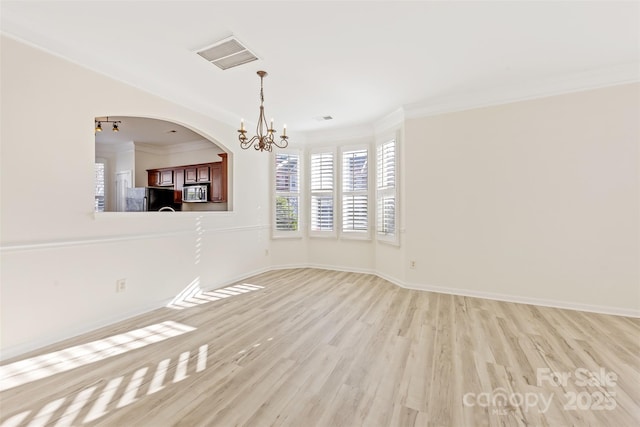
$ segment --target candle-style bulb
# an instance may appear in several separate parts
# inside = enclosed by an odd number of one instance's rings
[[[286,124],[284,124],[283,127],[283,136],[286,136]]]
[[[241,128],[239,129],[244,130],[244,121],[245,120],[241,119]]]

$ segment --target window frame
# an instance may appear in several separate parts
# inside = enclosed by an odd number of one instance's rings
[[[357,145],[346,145],[340,147],[339,156],[339,201],[338,218],[340,230],[340,235],[341,239],[354,240],[371,240],[372,218],[376,218],[372,216],[371,207],[372,194],[371,190],[372,186],[371,159],[371,148],[370,144],[359,144]],[[357,151],[366,151],[367,155],[367,190],[362,190],[345,192],[344,187],[344,166],[345,154],[351,152]],[[344,230],[344,198],[345,194],[364,194],[367,198],[367,227],[366,231],[352,230]]]
[[[307,203],[308,207],[308,233],[309,237],[336,238],[338,231],[338,203],[337,196],[339,192],[337,167],[339,163],[336,147],[318,147],[309,150],[308,155],[307,181],[308,183],[307,191],[308,197]],[[330,194],[333,202],[333,218],[332,230],[312,230],[312,223],[313,209],[312,205],[314,195],[321,195],[326,195]],[[312,188],[313,184],[313,155],[330,153],[333,159],[332,176],[333,181],[332,186],[332,190],[315,190]]]
[[[272,152],[271,161],[272,180],[271,189],[271,239],[301,238],[303,236],[304,222],[304,192],[304,158],[303,153],[299,150],[290,149],[286,150],[279,150],[276,152]],[[283,154],[292,156],[295,155],[298,159],[298,192],[287,192],[277,191],[276,180],[276,164],[277,156]],[[292,231],[286,230],[278,230],[276,221],[277,217],[276,211],[277,205],[277,199],[279,196],[290,197],[298,197],[298,222],[297,229]]]
[[[95,170],[98,164],[102,164],[102,174],[103,172],[102,180],[103,180],[102,184],[103,188],[102,204],[103,210],[97,210],[96,208],[98,204],[97,200],[99,196],[96,193],[98,183],[94,180],[94,213],[102,213],[106,212],[107,204],[108,189],[107,185],[108,181],[107,179],[108,167],[107,160],[103,158],[96,158],[94,161],[94,179],[97,178],[95,175],[96,171]]]
[[[400,232],[399,215],[399,186],[400,182],[399,159],[399,147],[400,135],[396,133],[378,141],[375,145],[375,201],[375,237],[378,242],[399,246],[400,242],[399,236]],[[394,143],[393,151],[394,155],[394,186],[391,188],[382,188],[378,185],[381,173],[380,166],[379,152],[385,144]],[[394,197],[394,234],[381,233],[379,228],[380,220],[380,205],[382,197],[390,195]]]

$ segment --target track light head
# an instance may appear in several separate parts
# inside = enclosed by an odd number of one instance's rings
[[[102,128],[101,123],[102,122],[98,121],[96,126],[95,129],[96,132],[102,132]]]

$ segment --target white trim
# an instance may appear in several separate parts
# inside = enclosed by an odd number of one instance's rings
[[[336,265],[318,264],[312,263],[307,266],[307,268],[321,269],[324,270],[335,271],[350,272],[364,274],[377,275],[374,269],[366,269],[354,267],[334,266]]]
[[[70,339],[80,335],[94,331],[147,313],[152,311],[166,307],[175,297],[171,297],[166,299],[155,301],[137,309],[115,316],[111,316],[89,323],[83,322],[71,329],[66,329],[64,333],[59,334],[35,341],[5,348],[1,348],[0,361],[4,361],[38,349]],[[204,287],[203,290],[208,291],[225,287],[251,277],[272,270],[268,267],[263,267],[244,274],[228,278],[214,284]]]
[[[314,145],[320,143],[337,142],[349,140],[369,138],[373,137],[373,126],[369,125],[360,125],[358,126],[354,126],[334,129],[311,131],[305,133],[305,141],[307,145]]]
[[[303,239],[304,237],[301,233],[297,232],[292,232],[291,231],[292,235],[287,235],[279,234],[279,233],[283,233],[285,232],[280,232],[276,234],[272,233],[274,232],[272,231],[270,239],[273,240],[288,240]]]
[[[212,141],[205,139],[200,140],[168,145],[162,145],[134,142],[135,150],[146,153],[160,155],[164,155],[195,151],[213,149],[222,153],[224,153],[218,145]]]
[[[149,312],[163,307],[172,301],[173,297],[148,303],[136,309],[118,315],[106,317],[96,321],[90,322],[80,322],[75,324],[70,328],[66,328],[64,332],[50,335],[43,339],[40,339],[26,343],[8,347],[2,349],[0,356],[0,360],[4,361],[53,344],[60,343],[71,338],[103,328],[119,322],[122,322],[137,316],[143,315]]]
[[[0,246],[0,253],[6,253],[34,250],[43,250],[77,246],[95,245],[109,243],[115,243],[128,241],[154,239],[191,235],[197,232],[191,229],[171,232],[157,233],[151,233],[115,236],[86,238],[74,240],[44,241],[34,241],[21,243],[7,244]],[[260,230],[268,229],[270,226],[262,225],[235,227],[212,229],[205,229],[201,232],[205,234],[216,234]]]
[[[399,108],[374,123],[374,129],[376,135],[383,134],[387,132],[391,131],[395,134],[396,129],[402,126],[405,120],[405,112],[403,108]]]
[[[124,218],[129,219],[133,218],[145,220],[163,218],[161,219],[179,220],[181,219],[205,216],[232,216],[236,214],[235,211],[187,211],[165,212],[152,211],[138,212],[118,212],[110,211],[108,212],[92,212],[94,220],[115,220]]]
[[[640,318],[640,310],[626,309],[615,307],[576,303],[539,298],[521,296],[479,291],[457,288],[452,288],[432,285],[409,283],[393,280],[385,278],[398,286],[408,289],[440,293],[468,297],[479,298],[498,301],[547,307],[613,315]]]
[[[305,170],[306,182],[308,183],[304,193],[308,195],[307,200],[308,205],[307,220],[308,227],[307,232],[309,237],[318,238],[337,238],[338,228],[338,203],[337,198],[339,191],[339,179],[338,170],[339,160],[338,158],[339,154],[336,146],[324,146],[320,147],[314,147],[308,150],[307,155],[307,163],[308,167]],[[333,157],[333,187],[331,194],[333,201],[333,229],[329,231],[312,230],[312,203],[314,194],[314,190],[311,188],[312,184],[312,158],[314,154],[321,154],[324,153],[330,153]],[[321,194],[321,191],[316,191],[316,194]]]
[[[306,264],[299,264],[272,266],[270,270],[280,270],[292,268],[315,268],[319,269],[350,272],[375,275],[382,279],[386,280],[396,286],[406,289],[421,291],[476,298],[513,303],[539,306],[602,314],[638,318],[640,318],[640,310],[628,309],[616,307],[568,302],[562,301],[503,294],[499,293],[477,291],[458,288],[452,288],[430,285],[411,283],[404,281],[377,271],[374,269],[368,269],[311,263]]]
[[[382,242],[396,246],[400,246],[399,229],[400,226],[399,221],[400,202],[399,197],[400,191],[399,187],[401,178],[400,177],[401,172],[400,167],[400,152],[399,148],[400,142],[400,131],[396,130],[392,136],[379,140],[375,145],[375,169],[374,192],[374,215],[373,234],[378,242]],[[378,179],[380,172],[378,165],[379,161],[378,156],[378,148],[392,141],[394,142],[394,164],[395,182],[392,191],[388,189],[378,190]],[[378,233],[378,208],[379,198],[381,193],[392,193],[395,202],[394,217],[394,233],[390,236]]]
[[[96,158],[100,156],[104,157],[105,154],[121,153],[135,150],[135,144],[131,141],[126,142],[115,143],[97,142],[95,144],[95,152]]]
[[[340,239],[351,240],[371,240],[373,226],[372,225],[372,218],[376,217],[372,213],[372,171],[371,164],[372,154],[371,143],[366,144],[356,144],[340,145],[338,153],[339,158],[338,167],[338,213],[337,217]],[[344,190],[343,186],[344,160],[344,154],[348,152],[363,151],[364,149],[367,154],[367,188],[366,192],[367,200],[367,231],[344,230],[343,214],[344,204]],[[348,193],[356,195],[363,191],[353,191]]]
[[[592,90],[607,87],[639,82],[637,63],[627,63],[615,66],[565,75],[560,78],[556,76],[527,85],[497,87],[473,93],[450,94],[440,102],[435,101],[421,102],[404,106],[405,118],[409,119],[433,116],[448,113],[488,107],[572,93]]]
[[[272,152],[270,161],[271,181],[270,189],[271,193],[270,209],[271,239],[292,238],[299,238],[303,237],[303,231],[305,228],[306,211],[305,207],[306,199],[305,195],[306,191],[305,166],[305,151],[298,149],[283,149],[276,152]],[[292,197],[297,194],[298,200],[298,228],[294,231],[277,230],[276,223],[276,199],[277,195],[276,188],[276,156],[280,154],[298,155],[298,193],[288,193],[282,192],[283,195],[290,194]]]
[[[311,268],[336,271],[340,271],[374,275],[404,289],[439,293],[507,302],[540,306],[546,307],[636,318],[640,318],[640,310],[626,309],[616,307],[602,306],[526,297],[468,290],[464,289],[411,283],[406,282],[372,269],[309,263],[298,263],[277,265],[256,269],[250,272],[235,276],[206,287],[206,291],[224,287],[266,272],[279,270]],[[50,336],[46,339],[1,349],[0,357],[2,361],[54,344],[81,334],[87,333],[92,331],[166,306],[173,298],[169,298],[161,301],[156,301],[136,310],[131,311],[121,315],[102,319],[96,322],[86,323],[70,332],[54,336]]]

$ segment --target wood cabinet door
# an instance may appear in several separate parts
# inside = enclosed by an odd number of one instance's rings
[[[210,181],[210,169],[208,165],[204,166],[190,167],[184,169],[184,180],[186,184],[205,183]]]
[[[207,164],[206,166],[201,166],[197,168],[197,182],[209,182],[210,180],[210,168]]]
[[[197,168],[195,167],[184,168],[184,182],[188,184],[197,183],[198,181],[198,177]]]
[[[148,171],[148,186],[152,186],[151,187],[160,185],[160,172],[158,171]]]
[[[210,201],[215,202],[224,202],[222,173],[221,162],[211,164],[211,182]]]
[[[173,184],[174,192],[174,203],[178,204],[182,204],[182,193],[185,181],[186,175],[185,170],[181,168],[175,168],[174,171],[174,186]]]
[[[164,170],[160,171],[160,183],[158,183],[162,186],[167,185],[173,185],[174,180],[173,179],[173,170]]]

